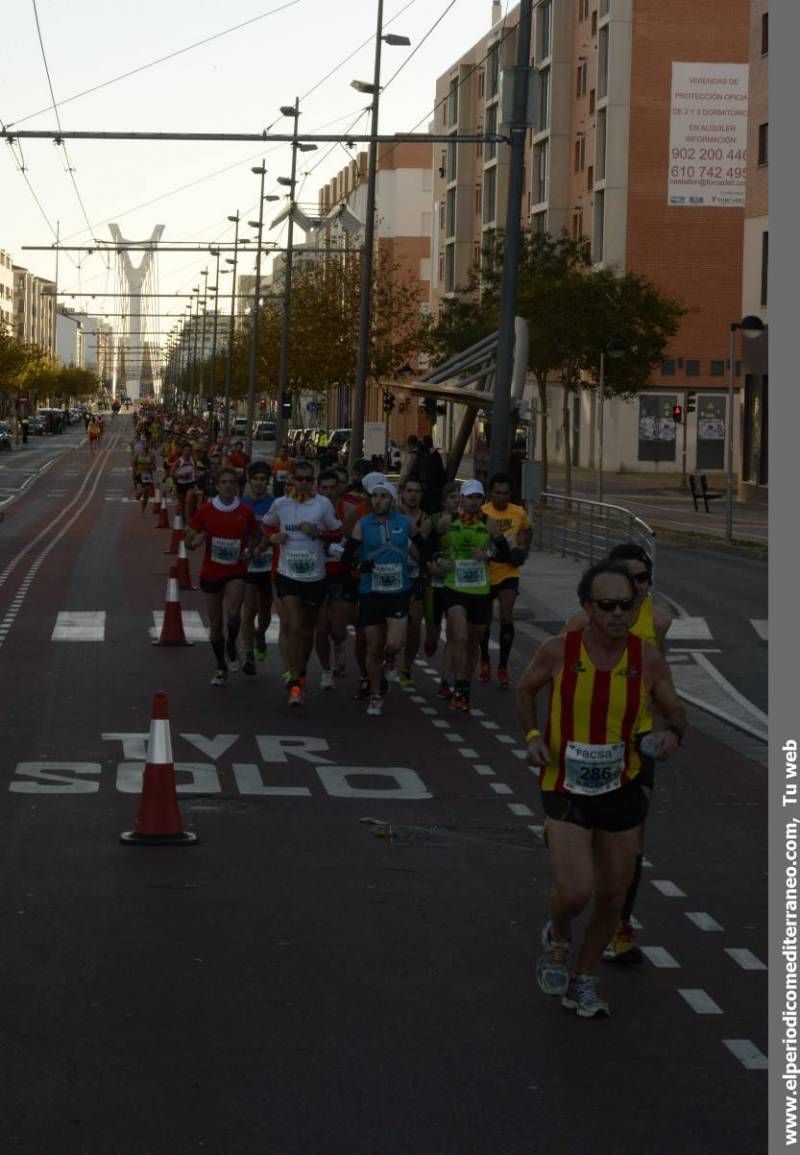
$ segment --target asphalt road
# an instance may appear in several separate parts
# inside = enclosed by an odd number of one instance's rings
[[[512,695],[488,686],[476,690],[476,716],[456,719],[433,696],[436,674],[416,666],[417,692],[391,691],[383,721],[365,718],[352,671],[328,694],[312,685],[304,712],[286,710],[275,650],[254,681],[237,674],[222,691],[210,688],[210,647],[167,649],[151,646],[152,613],[163,608],[168,536],[130,502],[128,459],[112,439],[93,464],[85,450],[67,454],[10,509],[0,535],[0,658],[7,723],[0,800],[1,917],[5,925],[0,956],[0,1152],[7,1153],[305,1155],[517,1153],[695,1155],[717,1149],[733,1155],[762,1149],[766,1125],[765,1072],[757,1066],[766,1049],[765,770],[695,729],[674,761],[660,771],[646,850],[649,863],[637,912],[653,961],[631,972],[606,966],[601,977],[613,1011],[609,1021],[580,1021],[540,994],[533,975],[549,880],[535,783],[521,758]],[[202,840],[190,848],[130,849],[117,841],[135,818],[152,696],[167,691],[183,818]],[[57,615],[105,612],[101,641],[53,641]],[[200,593],[186,593],[183,611],[204,611]]]

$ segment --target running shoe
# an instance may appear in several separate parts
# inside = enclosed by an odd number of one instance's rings
[[[346,643],[335,643],[333,649],[333,671],[335,675],[342,675],[346,667]]]
[[[241,667],[242,672],[246,675],[253,676],[256,674],[256,668],[253,653],[247,653],[244,661]]]
[[[449,702],[449,708],[454,711],[466,713],[470,712],[470,705],[469,698],[461,691],[455,691]]]
[[[454,691],[445,680],[442,679],[436,693],[436,697],[449,702],[453,697]]]
[[[543,929],[541,939],[544,950],[537,960],[536,975],[539,987],[546,995],[566,995],[570,983],[568,966],[571,953],[570,941],[551,939],[551,925],[549,921]]]
[[[506,689],[510,687],[510,680],[507,668],[503,667],[498,667],[497,672],[497,683],[500,688]]]
[[[358,700],[364,701],[369,699],[371,694],[369,678],[361,677],[359,683],[359,688],[357,693],[355,696],[357,701]]]
[[[320,683],[320,688],[323,690],[333,690],[335,685],[333,672],[330,670],[323,670],[321,674]]]
[[[380,695],[370,695],[368,707],[366,712],[368,716],[381,716],[383,709],[383,702]]]
[[[227,679],[227,669],[217,669],[211,681],[211,686],[225,686]]]
[[[591,975],[582,975],[575,975],[569,983],[568,987],[562,998],[562,1006],[570,1010],[575,1010],[578,1016],[587,1018],[600,1017],[608,1017],[610,1013],[609,1004],[597,995],[597,978]]]
[[[267,655],[266,640],[265,635],[261,634],[257,634],[255,638],[255,645],[254,650],[256,661],[262,661],[266,660]]]
[[[491,665],[489,660],[481,659],[479,674],[479,680],[483,683],[488,683],[491,679]]]
[[[410,670],[401,669],[399,672],[398,681],[399,685],[404,688],[414,688],[415,684],[412,676]]]
[[[294,682],[289,686],[288,701],[288,707],[299,707],[304,705],[304,697],[303,690],[298,682]]]
[[[399,673],[397,668],[395,659],[386,659],[384,663],[384,669],[385,679],[389,682],[397,682],[399,678]]]
[[[236,672],[240,669],[241,665],[235,642],[233,644],[229,641],[226,647],[226,655],[228,667],[232,672]]]
[[[603,953],[603,960],[625,964],[641,964],[644,960],[643,952],[635,941],[633,928],[630,923],[620,922],[611,940]]]

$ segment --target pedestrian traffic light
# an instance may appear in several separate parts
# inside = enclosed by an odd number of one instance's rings
[[[692,415],[696,410],[697,393],[693,391],[687,393],[687,413]]]
[[[281,416],[284,418],[291,418],[292,408],[291,391],[285,390],[281,392]]]
[[[387,414],[391,413],[395,406],[395,398],[393,393],[388,390],[384,390],[383,395],[383,411]]]
[[[674,405],[672,413],[674,422],[678,424],[682,422],[683,410],[682,405]]]

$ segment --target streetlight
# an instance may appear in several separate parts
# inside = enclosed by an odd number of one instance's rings
[[[216,257],[215,286],[208,291],[213,294],[214,308],[212,339],[211,386],[210,393],[212,404],[212,411],[215,404],[216,388],[216,358],[218,323],[218,298],[220,267],[220,249],[210,248],[210,253]]]
[[[229,412],[234,338],[236,290],[236,274],[238,255],[238,238],[240,217],[237,209],[236,214],[227,218],[230,222],[235,223],[234,255],[232,259],[226,257],[226,263],[231,264],[232,280],[230,326],[228,346],[226,359],[223,432],[226,440],[229,436],[230,428]]]
[[[374,77],[372,83],[356,80],[350,83],[357,91],[372,94],[371,137],[368,156],[367,202],[362,267],[358,351],[351,421],[352,430],[350,444],[350,467],[363,455],[363,439],[369,347],[376,191],[377,139],[379,115],[381,48],[383,42],[393,46],[410,46],[410,41],[407,37],[394,34],[383,34],[383,0],[378,0],[377,23],[374,65]]]
[[[262,160],[262,164],[251,168],[251,172],[260,176],[259,213],[257,222],[247,222],[250,226],[258,229],[256,261],[256,273],[254,291],[254,302],[251,327],[251,342],[248,381],[248,397],[246,443],[246,454],[252,454],[252,429],[254,418],[260,309],[259,304],[261,272],[261,260],[263,225],[264,179],[267,171]]]
[[[191,406],[194,411],[194,396],[196,384],[197,354],[197,338],[199,327],[199,304],[200,300],[199,293],[199,287],[192,287],[192,293],[198,295],[193,299],[193,308],[196,303],[196,310],[193,321],[192,346],[193,344],[192,365],[190,384],[192,396]]]
[[[603,470],[604,448],[604,397],[605,375],[605,356],[615,359],[621,357],[625,352],[625,343],[618,339],[611,339],[600,354],[599,379],[598,387],[599,391],[599,429],[596,501],[603,502]]]
[[[201,337],[201,360],[200,377],[198,399],[198,410],[201,417],[203,412],[203,399],[205,392],[205,373],[207,352],[206,345],[206,322],[207,306],[208,284],[208,268],[204,268],[200,273],[204,279],[203,298],[203,311]]]
[[[735,334],[738,329],[744,338],[751,339],[760,335],[764,329],[763,321],[757,315],[747,315],[739,322],[733,322],[730,326],[729,355],[729,367],[730,365],[726,420],[726,431],[727,443],[725,541],[731,543],[733,538],[734,488],[734,455],[733,451],[734,423],[735,351]]]

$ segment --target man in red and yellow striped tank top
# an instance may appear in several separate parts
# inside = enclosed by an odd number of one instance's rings
[[[639,743],[652,729],[650,702],[664,718],[667,728],[652,737],[654,757],[662,759],[672,754],[681,741],[686,724],[667,663],[657,647],[630,633],[635,613],[634,584],[623,565],[604,561],[585,571],[578,588],[578,598],[587,615],[587,626],[542,643],[523,676],[517,692],[518,716],[526,736],[529,763],[538,769],[554,880],[550,919],[543,932],[544,951],[537,964],[538,983],[545,993],[563,996],[562,1003],[585,1018],[608,1014],[608,1004],[597,997],[595,970],[619,919],[636,860],[648,800],[639,780],[643,764]],[[594,909],[571,977],[569,967],[571,925],[594,895]],[[546,686],[551,691],[545,735],[537,728],[536,697]]]

